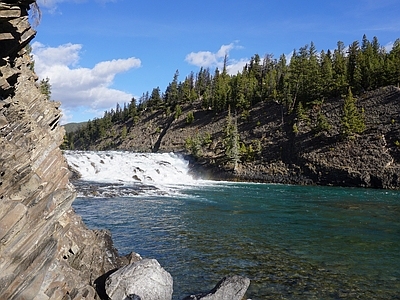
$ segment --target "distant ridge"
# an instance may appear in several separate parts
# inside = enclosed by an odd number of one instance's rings
[[[70,123],[63,125],[67,134],[68,133],[74,132],[85,126],[86,126],[87,122],[82,122],[78,123]]]

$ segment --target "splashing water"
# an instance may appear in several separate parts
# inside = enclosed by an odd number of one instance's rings
[[[132,196],[142,194],[150,195],[169,194],[176,194],[182,186],[195,185],[198,183],[188,174],[189,170],[188,163],[182,156],[172,153],[137,153],[125,151],[106,151],[102,152],[82,151],[65,151],[64,155],[70,167],[80,174],[80,180],[75,184],[80,186],[81,195],[97,197],[109,196]]]

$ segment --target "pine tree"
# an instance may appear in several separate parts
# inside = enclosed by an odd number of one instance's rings
[[[289,90],[288,73],[288,69],[286,57],[285,55],[281,55],[277,63],[276,68],[277,69],[276,76],[276,95],[277,99],[276,99],[279,103],[284,104],[287,108],[289,105],[291,100],[291,96]]]
[[[348,94],[344,101],[343,112],[341,122],[343,129],[343,134],[346,136],[352,136],[357,133],[360,134],[365,130],[365,125],[364,118],[363,114],[358,111],[356,104],[356,100],[353,96],[351,89],[348,89]]]
[[[368,41],[365,35],[364,35],[361,49],[362,51],[359,61],[361,68],[362,86],[364,90],[369,90],[378,88],[384,81],[384,70],[385,54],[384,50],[382,50],[376,37],[373,38],[372,42]]]
[[[169,85],[166,90],[165,95],[165,99],[167,104],[171,106],[174,111],[175,107],[178,103],[179,90],[178,89],[178,82],[179,72],[177,69],[173,77],[173,80]]]
[[[229,93],[230,93],[229,88],[230,77],[227,73],[226,66],[226,55],[225,57],[223,70],[221,73],[218,68],[216,68],[215,73],[212,84],[212,99],[213,103],[212,107],[217,111],[221,111],[225,109],[226,109],[227,106]]]
[[[277,61],[274,59],[272,54],[267,54],[264,58],[262,68],[262,79],[260,84],[261,86],[261,101],[269,99],[276,101],[277,97],[277,82],[278,84],[277,75]]]
[[[158,86],[157,88],[153,88],[153,89],[148,101],[148,106],[151,107],[157,108],[160,105],[162,101],[160,93],[160,89]]]
[[[190,78],[187,77],[183,83],[180,83],[179,88],[179,100],[180,98],[182,102],[185,103],[191,102],[191,85]]]
[[[131,100],[130,104],[128,106],[128,115],[129,117],[134,119],[136,117],[137,113],[136,99],[133,97]]]
[[[312,41],[308,49],[308,54],[306,62],[305,85],[304,97],[307,104],[313,102],[321,100],[322,89],[321,74],[320,66],[316,48]]]
[[[210,69],[204,69],[201,67],[196,77],[196,80],[194,85],[194,89],[198,97],[202,97],[209,89],[211,84],[211,76],[209,70]]]
[[[239,162],[240,160],[240,153],[239,136],[237,124],[237,119],[235,116],[235,121],[233,122],[231,114],[230,107],[229,106],[228,110],[226,130],[225,139],[225,144],[226,152],[225,150],[226,155],[231,163],[233,163],[234,167],[234,170],[236,170]]]
[[[230,96],[231,100],[230,104],[236,109],[242,110],[243,109],[248,109],[250,105],[248,101],[246,100],[244,92],[245,89],[243,76],[239,73],[237,75],[233,76],[230,82]]]
[[[322,91],[322,96],[326,98],[330,97],[332,94],[333,69],[332,62],[331,53],[329,49],[325,55],[325,51],[321,51],[320,60],[321,71]]]
[[[260,56],[256,53],[251,59],[249,63],[249,73],[250,77],[254,82],[254,86],[253,93],[251,101],[253,104],[256,103],[260,102],[262,100],[263,92],[263,68],[262,68]]]
[[[244,88],[244,96],[245,102],[249,107],[253,104],[256,103],[256,97],[258,86],[257,77],[256,79],[255,73],[256,72],[252,71],[250,66],[246,65],[242,73],[242,77]]]
[[[362,56],[359,45],[358,41],[354,41],[349,47],[347,61],[347,79],[351,88],[356,91],[360,91],[361,83],[361,78],[360,59],[361,61],[360,56]]]
[[[333,59],[333,93],[335,96],[339,96],[345,93],[346,93],[347,83],[347,73],[345,53],[345,47],[343,42],[339,41],[337,44],[337,49],[334,50]]]

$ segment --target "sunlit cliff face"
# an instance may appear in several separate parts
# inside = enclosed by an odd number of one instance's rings
[[[64,130],[58,125],[61,115],[58,103],[50,101],[40,92],[27,44],[34,38],[36,32],[29,23],[28,14],[31,5],[35,5],[35,1],[30,0],[0,1],[0,299],[61,299],[67,294],[74,299],[85,296],[89,299],[94,299],[96,293],[91,284],[100,276],[118,265],[118,259],[107,232],[95,232],[87,230],[77,215],[71,210],[71,204],[75,197],[75,190],[69,182],[69,171],[59,147],[63,140]],[[110,253],[112,257],[107,257],[106,252]]]

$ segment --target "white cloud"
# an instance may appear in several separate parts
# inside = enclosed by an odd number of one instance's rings
[[[231,75],[235,75],[239,72],[242,72],[244,67],[250,61],[247,59],[240,59],[239,61],[233,60],[234,61],[229,61],[227,67],[227,73]]]
[[[91,110],[103,112],[105,110],[115,106],[116,103],[121,103],[130,102],[132,95],[126,92],[111,88],[116,75],[141,66],[140,59],[133,57],[125,59],[117,59],[97,63],[93,68],[86,68],[78,66],[82,45],[69,43],[55,47],[47,47],[40,43],[36,42],[32,45],[36,72],[41,79],[50,78],[52,100],[61,101],[63,110],[70,116],[75,109],[85,107]]]
[[[205,51],[193,52],[190,53],[186,56],[185,61],[192,65],[200,67],[208,68],[208,67],[212,68],[217,67],[221,69],[223,67],[223,63],[225,55],[229,56],[230,51],[234,49],[238,49],[242,47],[237,45],[237,41],[234,42],[227,45],[222,45],[218,51],[216,52]],[[247,59],[242,59],[238,60],[228,60],[227,68],[228,74],[237,74],[237,72],[242,70],[242,69],[249,60]]]
[[[186,56],[185,61],[186,61],[190,64],[200,67],[209,67],[216,66],[218,62],[218,58],[216,54],[209,51],[200,51],[198,52],[192,52]]]
[[[88,2],[88,0],[37,0],[37,4],[42,8],[46,8],[50,13],[53,13],[58,12],[58,4],[64,2],[77,3],[77,4],[81,3]],[[114,2],[118,0],[97,0],[95,1],[101,4],[104,4],[110,2]]]
[[[387,53],[391,52],[392,48],[393,50],[394,42],[391,42],[387,43],[384,47],[384,48]]]
[[[234,43],[232,43],[228,45],[222,45],[218,51],[216,55],[217,55],[218,59],[219,58],[223,57],[222,58],[226,55],[229,55],[230,50],[231,50],[235,47]]]
[[[44,68],[50,65],[76,65],[79,61],[79,53],[82,49],[82,45],[78,44],[73,44],[69,43],[67,44],[61,45],[55,48],[53,47],[48,47],[38,42],[34,42],[32,46],[34,54],[36,59],[40,59],[44,58],[46,60],[46,64],[39,62],[36,68],[40,67]]]

